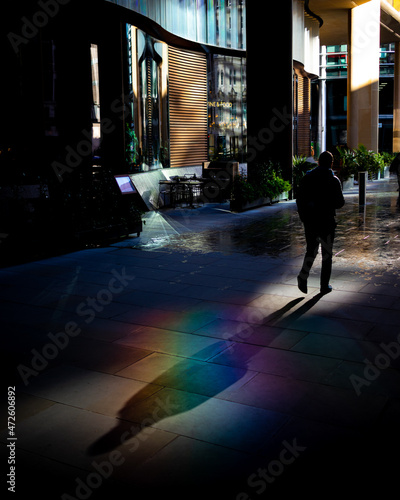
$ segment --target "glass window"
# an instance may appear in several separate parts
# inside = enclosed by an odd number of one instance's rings
[[[132,26],[127,25],[128,59],[131,103],[130,104],[130,114],[127,118],[126,129],[126,159],[128,171],[135,172],[152,170],[169,166],[168,145],[168,136],[167,79],[168,66],[167,45]]]
[[[245,0],[107,0],[139,13],[150,18],[167,30],[179,36],[201,43],[240,49],[245,49],[246,31],[245,17],[246,13]]]
[[[92,43],[90,48],[91,60],[92,86],[92,148],[94,155],[99,154],[98,152],[100,147],[101,139],[101,128],[100,121],[101,117],[100,112],[100,101],[99,78],[99,67],[98,50],[98,46]]]
[[[209,88],[208,116],[209,120],[208,128],[209,138],[209,159],[228,158],[243,162],[245,158],[247,128],[246,107],[246,62],[244,58],[232,57],[214,54],[208,57]]]

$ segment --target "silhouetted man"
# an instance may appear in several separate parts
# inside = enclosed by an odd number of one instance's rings
[[[298,277],[298,287],[303,293],[307,293],[307,281],[311,268],[318,253],[319,245],[321,245],[322,255],[322,266],[320,280],[320,291],[324,294],[331,292],[333,287],[329,284],[332,267],[333,244],[335,236],[336,220],[336,209],[342,208],[345,202],[340,181],[331,170],[333,163],[333,157],[330,152],[326,151],[319,156],[319,165],[304,176],[300,183],[297,201],[298,212],[304,225],[307,248],[302,268]]]

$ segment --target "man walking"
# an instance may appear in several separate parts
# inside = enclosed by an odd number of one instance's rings
[[[342,208],[345,203],[340,182],[331,169],[333,164],[333,156],[330,152],[326,151],[319,156],[319,165],[304,176],[300,183],[298,195],[296,200],[300,218],[304,224],[306,241],[306,252],[302,268],[297,278],[300,291],[307,294],[307,281],[311,268],[318,253],[319,245],[321,245],[322,255],[322,266],[320,280],[320,291],[324,294],[331,292],[333,287],[329,284],[332,267],[332,258],[336,224],[336,209]]]

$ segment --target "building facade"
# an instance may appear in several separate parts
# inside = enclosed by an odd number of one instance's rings
[[[206,161],[225,158],[248,164],[249,171],[260,162],[271,160],[280,164],[287,180],[291,180],[293,155],[316,155],[327,146],[326,136],[333,137],[334,124],[326,122],[322,103],[330,91],[320,76],[320,46],[347,46],[346,54],[336,53],[339,62],[346,56],[347,70],[346,88],[331,93],[333,101],[341,96],[342,116],[346,116],[346,140],[350,148],[362,143],[372,149],[378,149],[378,134],[385,132],[384,144],[389,144],[390,131],[383,117],[393,114],[393,151],[400,150],[400,80],[399,63],[400,19],[398,2],[379,0],[340,0],[333,2],[322,0],[283,0],[279,2],[257,2],[238,0],[87,0],[84,10],[78,0],[44,0],[37,3],[27,0],[21,0],[10,5],[1,39],[3,63],[7,70],[1,97],[0,148],[1,185],[14,186],[27,185],[46,186],[41,190],[58,202],[58,210],[68,212],[87,213],[86,199],[98,207],[107,205],[107,187],[115,174],[144,175],[169,169],[198,168]],[[382,75],[379,89],[379,49],[382,45],[392,48],[386,53],[393,61],[393,75]],[[391,92],[393,91],[393,112],[388,102],[378,97]],[[338,129],[336,141],[342,142],[342,129]]]
[[[246,6],[243,0],[223,1],[185,0],[179,2],[169,0],[165,1],[109,1],[136,14],[135,22],[126,21],[126,39],[122,43],[127,43],[129,81],[130,115],[126,133],[128,140],[126,147],[131,153],[131,172],[144,172],[161,168],[198,166],[209,159],[228,157],[245,161],[246,137],[246,62],[245,51],[246,29]],[[149,24],[158,33],[157,37],[152,36],[148,28]],[[162,28],[161,36],[158,27]]]
[[[138,14],[135,25],[126,22],[127,47],[129,75],[129,89],[131,114],[126,133],[129,141],[126,147],[131,153],[131,172],[144,172],[160,168],[200,165],[203,161],[227,158],[247,163],[247,83],[246,60],[246,3],[242,0],[225,0],[143,1],[139,2],[115,0],[110,2]],[[293,149],[295,154],[311,154],[313,139],[311,135],[311,83],[318,78],[319,22],[304,10],[304,2],[296,0],[293,4],[293,90],[294,132]],[[152,37],[145,28],[149,23],[164,29],[164,36]],[[191,42],[191,51],[181,47],[183,39]],[[259,77],[262,91],[262,61],[260,61]],[[170,36],[178,37],[172,43]]]
[[[94,2],[83,13],[79,2],[71,0],[58,3],[54,14],[44,1],[45,11],[26,1],[17,2],[15,16],[10,16],[7,51],[10,67],[15,69],[8,89],[14,100],[36,117],[36,125],[31,137],[34,148],[29,145],[30,140],[18,141],[18,125],[12,108],[8,109],[13,126],[4,128],[2,148],[13,143],[13,150],[33,149],[40,158],[39,164],[60,182],[75,170],[77,162],[84,169],[97,168],[108,163],[117,174],[122,172],[139,173],[163,168],[201,165],[203,161],[228,157],[245,164],[248,154],[247,21],[245,0],[143,0],[139,1],[105,0]],[[292,14],[293,33],[290,33],[293,55],[292,73],[294,125],[293,152],[301,154],[311,154],[311,88],[318,75],[319,23],[302,1],[294,0]],[[261,102],[273,77],[265,74],[265,62],[276,49],[271,47],[260,52],[257,73],[257,99]],[[88,139],[88,128],[92,137],[91,153],[80,155],[75,148]]]

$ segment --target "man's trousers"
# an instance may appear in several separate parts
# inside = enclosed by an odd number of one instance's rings
[[[335,228],[332,227],[324,230],[316,229],[315,227],[305,224],[306,252],[302,268],[299,275],[303,279],[307,280],[311,269],[319,250],[319,245],[321,245],[322,259],[322,264],[320,280],[321,288],[326,288],[329,284],[332,268],[333,245],[335,236]]]

